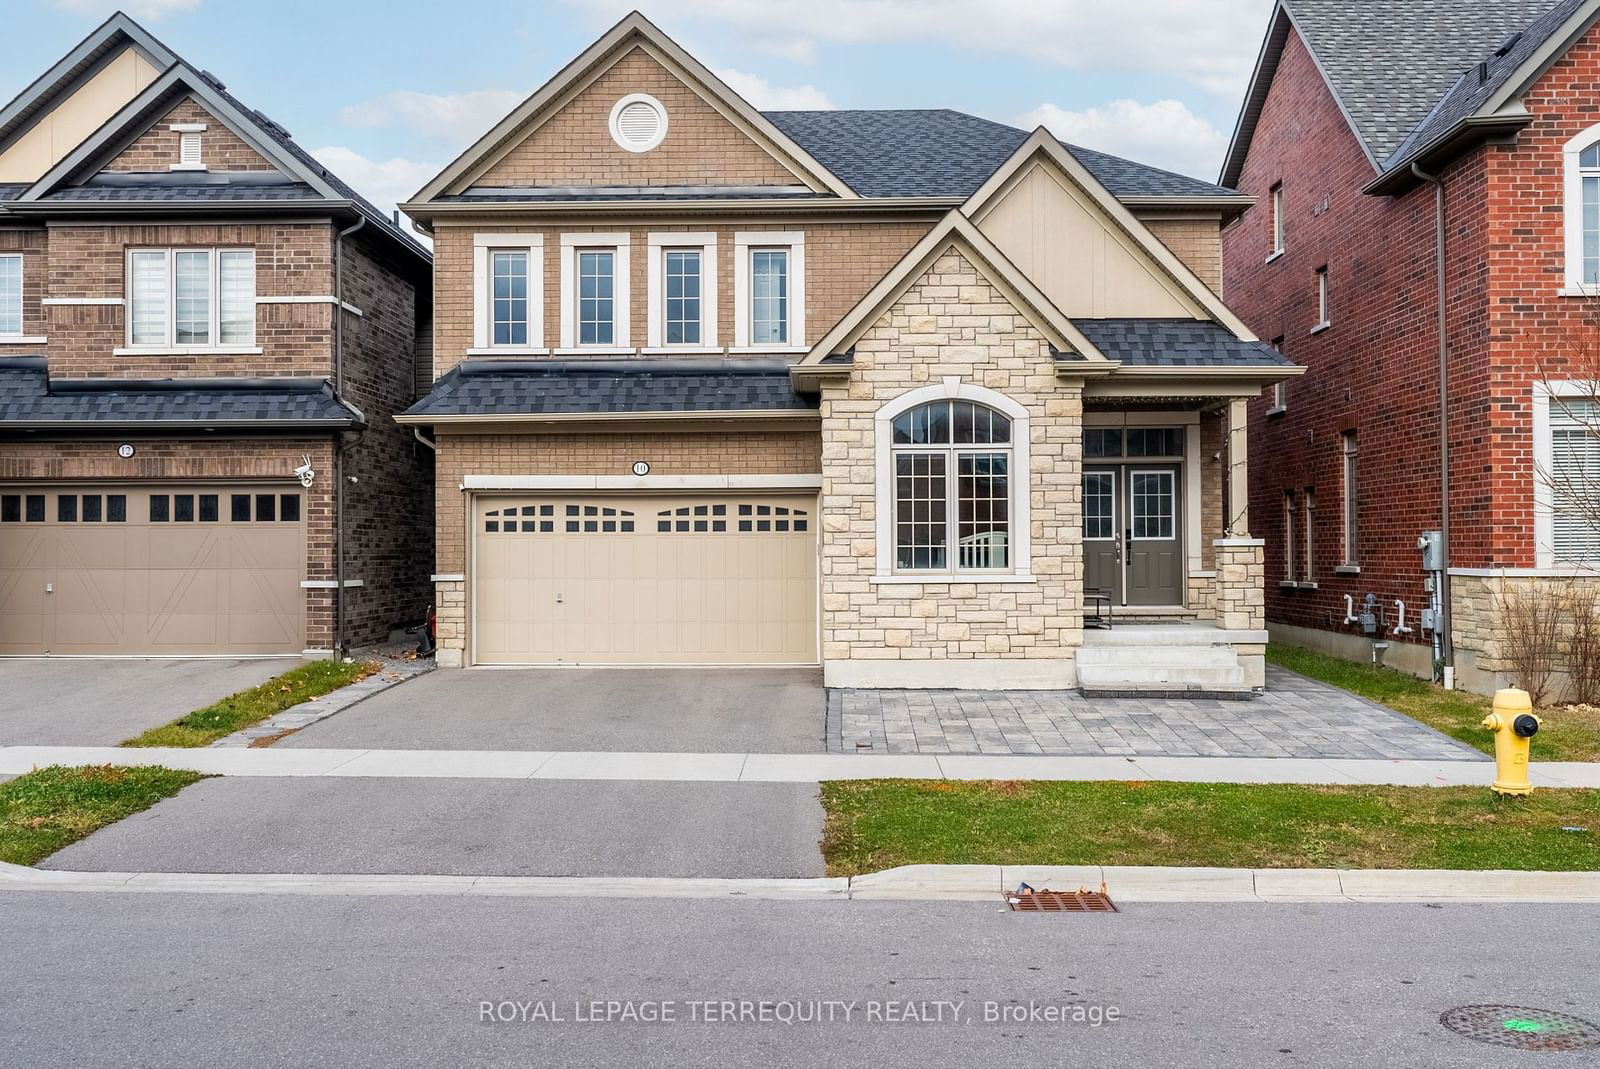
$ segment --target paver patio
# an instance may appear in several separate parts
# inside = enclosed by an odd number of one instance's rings
[[[1408,717],[1326,684],[1268,666],[1266,693],[1252,700],[1132,698],[1086,698],[1075,691],[830,690],[827,746],[831,752],[871,754],[1015,754],[1487,760],[1486,756]]]

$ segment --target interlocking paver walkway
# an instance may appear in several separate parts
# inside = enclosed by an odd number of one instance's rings
[[[1086,698],[1075,691],[1016,691],[830,690],[828,748],[836,753],[1018,754],[1485,760],[1486,756],[1408,717],[1329,685],[1268,666],[1266,693],[1252,700],[1133,698]]]

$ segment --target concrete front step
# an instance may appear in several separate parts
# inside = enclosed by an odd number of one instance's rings
[[[1213,646],[1186,646],[1164,647],[1130,646],[1084,646],[1077,653],[1078,666],[1127,666],[1142,667],[1154,664],[1166,667],[1192,667],[1199,668],[1237,666],[1237,658],[1232,648],[1225,645]]]
[[[1233,647],[1213,628],[1130,628],[1120,634],[1114,631],[1098,633],[1077,652],[1078,688],[1087,696],[1194,696],[1247,697],[1253,693]]]
[[[1171,666],[1158,664],[1102,666],[1078,665],[1079,687],[1118,687],[1150,684],[1184,688],[1248,689],[1243,667],[1236,663],[1232,665],[1215,667]]]

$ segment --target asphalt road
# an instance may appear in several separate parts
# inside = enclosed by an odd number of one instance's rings
[[[1506,1002],[1600,1018],[1592,949],[1600,943],[1600,910],[1551,906],[1133,906],[1118,916],[1015,915],[985,904],[265,897],[7,892],[0,913],[0,945],[6,946],[5,1061],[16,1066],[339,1066],[344,1069],[420,1066],[914,1066],[1343,1067],[1472,1067],[1595,1064],[1589,1056],[1517,1053],[1457,1037],[1437,1024],[1441,1011],[1459,1004]],[[838,1008],[831,1023],[694,1023],[692,1000],[784,1001],[798,1013],[817,999],[856,1003],[847,1022]],[[983,1023],[984,1002],[1027,1007],[1028,1001],[1121,1017],[1114,1023]],[[630,999],[636,1013],[672,1000],[676,1023],[577,1021],[577,1001]],[[867,1021],[870,1010],[946,1002],[944,1023]],[[481,1020],[482,1004],[519,1003],[506,1023]],[[565,1023],[539,1021],[540,1012],[562,1015]]]
[[[820,753],[825,751],[825,697],[818,669],[564,669],[438,670],[388,690],[276,744],[283,747],[495,750]]]
[[[748,784],[715,782],[569,781],[403,778],[239,778],[208,779],[52,855],[44,867],[105,871],[408,873],[509,875],[798,877],[823,875],[820,839],[823,817],[816,784]]]
[[[255,686],[302,663],[298,658],[225,659],[221,658],[163,659],[20,658],[0,660],[0,693],[7,695],[0,707],[0,745],[113,745],[233,694]]]

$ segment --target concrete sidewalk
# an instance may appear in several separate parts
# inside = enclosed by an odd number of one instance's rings
[[[686,753],[325,749],[149,748],[0,746],[0,775],[18,774],[49,765],[156,765],[226,776],[293,777],[434,777],[553,780],[600,780],[810,783],[839,779],[883,778],[1096,781],[1154,780],[1179,782],[1487,786],[1495,776],[1493,762],[1457,761],[1255,758],[1119,757]],[[1538,786],[1600,788],[1600,763],[1536,763],[1530,777]]]
[[[849,901],[996,901],[1023,882],[1039,890],[1105,890],[1117,904],[1162,902],[1257,903],[1353,902],[1358,903],[1448,902],[1459,903],[1561,902],[1600,903],[1600,873],[1430,870],[1297,870],[1095,866],[1044,867],[957,865],[908,866],[854,877],[783,879],[710,879],[328,874],[239,874],[47,871],[0,863],[0,891],[33,891],[356,896],[480,896],[615,898],[729,898]]]

